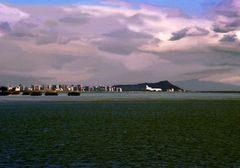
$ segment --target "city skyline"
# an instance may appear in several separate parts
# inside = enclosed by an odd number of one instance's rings
[[[127,1],[119,0],[63,1],[2,0],[0,6],[0,85],[21,83],[25,84],[38,83],[83,83],[87,85],[93,85],[97,83],[109,85],[148,82],[154,82],[164,80],[168,80],[188,89],[206,90],[215,86],[217,90],[222,89],[234,89],[240,87],[240,52],[239,48],[240,40],[240,3],[236,0],[202,0],[190,1],[184,0],[180,1],[152,0],[148,1],[140,0],[131,0]]]

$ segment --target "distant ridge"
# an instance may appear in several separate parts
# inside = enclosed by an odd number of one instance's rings
[[[174,89],[176,91],[180,91],[184,90],[174,85],[168,81],[159,81],[161,82],[153,83],[145,83],[133,84],[129,85],[131,84],[125,85],[114,85],[114,87],[117,87],[122,88],[123,91],[146,91],[146,85],[147,85],[153,88],[160,88],[164,91],[166,91],[170,89]]]

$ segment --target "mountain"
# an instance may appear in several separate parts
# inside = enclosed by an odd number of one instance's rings
[[[114,87],[118,87],[123,89],[123,91],[146,91],[146,85],[150,86],[148,87],[156,88],[160,88],[164,91],[166,91],[170,89],[174,89],[175,91],[179,91],[184,90],[174,85],[168,81],[159,81],[161,82],[153,83],[143,83],[128,85],[114,85]]]

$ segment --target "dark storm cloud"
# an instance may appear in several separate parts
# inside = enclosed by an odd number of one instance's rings
[[[238,19],[233,20],[235,21],[230,21],[226,23],[220,23],[220,24],[218,23],[213,25],[213,31],[220,33],[226,33],[236,30],[240,28],[240,18]]]
[[[188,32],[188,36],[204,36],[209,34],[209,31],[203,28],[199,27],[195,27],[192,29],[196,29],[194,31],[190,32]],[[190,28],[189,31],[191,30]]]
[[[217,33],[226,33],[237,30],[240,28],[240,10],[239,12],[240,7],[239,5],[240,5],[238,0],[223,0],[220,4],[213,9],[214,13],[215,20],[216,20],[214,24],[213,25],[213,31]]]
[[[217,33],[227,33],[232,31],[236,28],[228,27],[225,25],[224,26],[215,24],[213,26],[213,31]]]
[[[9,23],[7,22],[0,22],[0,31],[6,32],[10,32],[11,31],[11,27]]]
[[[174,41],[179,40],[181,39],[190,36],[188,37],[193,36],[204,36],[209,34],[209,31],[203,28],[199,27],[193,27],[189,28],[185,28],[179,31],[172,33],[172,38],[171,36],[170,41]]]
[[[224,35],[222,39],[220,41],[222,42],[233,43],[237,41],[238,40],[236,35],[234,34],[230,35]]]
[[[170,41],[174,41],[179,40],[187,36],[188,28],[185,28],[177,32],[172,33],[172,38],[171,36]]]

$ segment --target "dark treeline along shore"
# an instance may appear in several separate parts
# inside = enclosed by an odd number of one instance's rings
[[[24,92],[16,91],[11,91],[11,90],[9,91],[7,87],[0,87],[0,96],[18,95],[21,95],[19,94],[23,95],[38,96],[42,96],[44,94],[46,96],[58,96],[59,94],[58,92],[52,91],[48,91],[44,92],[40,91],[22,91]],[[67,95],[70,96],[80,96],[80,92],[74,91],[76,92],[68,92]]]
[[[151,167],[155,168],[174,167],[240,167],[240,100],[177,100],[133,101],[81,102],[24,102],[4,101],[0,103],[0,167],[90,167],[94,168],[103,167]]]

